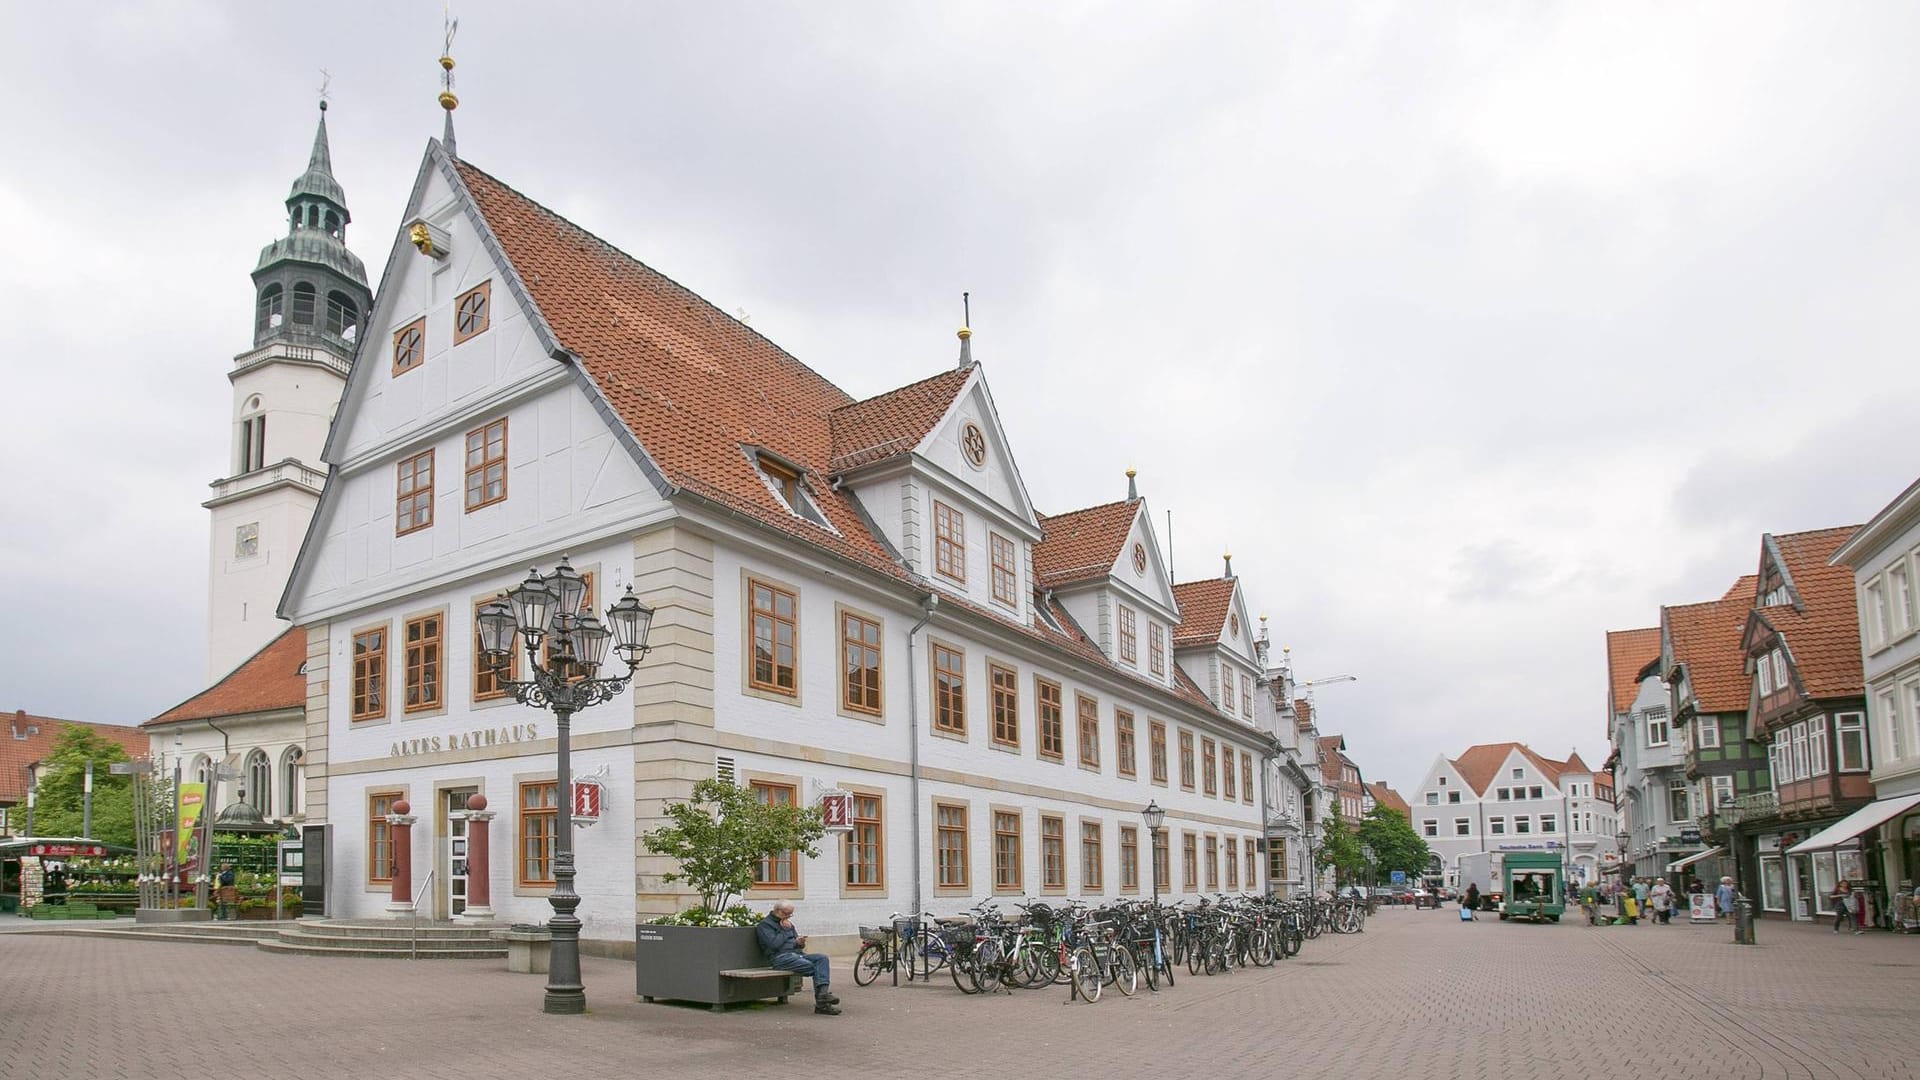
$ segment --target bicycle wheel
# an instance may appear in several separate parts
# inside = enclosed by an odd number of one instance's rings
[[[862,947],[857,957],[854,969],[854,978],[857,985],[864,987],[872,984],[888,966],[884,946],[878,942],[866,942]]]
[[[1019,959],[1021,984],[1028,988],[1036,988],[1054,983],[1059,968],[1057,951],[1047,943],[1030,943],[1021,950]]]
[[[983,993],[993,993],[1001,988],[1004,972],[1003,961],[997,941],[988,940],[978,945],[971,960],[973,980],[977,989]]]
[[[1082,945],[1074,952],[1070,966],[1072,983],[1081,998],[1091,1003],[1099,1001],[1104,979],[1097,958],[1091,947]]]
[[[1108,955],[1112,963],[1110,977],[1116,989],[1124,996],[1130,997],[1138,987],[1138,967],[1131,949],[1117,945],[1109,948]]]
[[[979,992],[980,988],[976,979],[972,959],[977,950],[973,950],[965,957],[955,956],[949,965],[949,970],[954,983],[963,993],[971,995]]]
[[[1187,942],[1185,962],[1190,975],[1199,975],[1205,966],[1206,943],[1204,939],[1194,939]]]
[[[1254,966],[1263,967],[1273,965],[1275,958],[1272,933],[1263,926],[1252,933],[1249,943],[1250,960]]]
[[[1134,965],[1142,977],[1149,991],[1157,991],[1159,979],[1159,967],[1152,962],[1152,948],[1150,944],[1135,947],[1133,954]]]

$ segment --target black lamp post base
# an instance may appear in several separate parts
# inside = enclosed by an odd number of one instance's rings
[[[546,1014],[561,1015],[574,1015],[583,1014],[586,1010],[586,1001],[583,987],[559,988],[550,985],[546,989],[543,1010]]]

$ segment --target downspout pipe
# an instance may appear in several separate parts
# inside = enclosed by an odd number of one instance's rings
[[[939,602],[937,594],[929,593],[921,598],[922,617],[909,628],[907,635],[909,698],[909,745],[912,842],[913,906],[910,916],[917,919],[924,908],[924,899],[922,890],[923,870],[922,809],[920,755],[920,717],[915,648],[917,635],[931,619]]]

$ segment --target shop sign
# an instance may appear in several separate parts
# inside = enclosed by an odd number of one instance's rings
[[[102,856],[106,853],[104,846],[85,844],[32,844],[27,851],[29,855],[51,857]]]
[[[1697,828],[1683,828],[1680,833],[1680,841],[1684,844],[1698,844],[1702,842],[1702,836],[1701,831]]]
[[[604,799],[604,787],[596,780],[581,780],[573,783],[571,811],[575,824],[588,825],[599,822]]]
[[[853,795],[849,792],[835,789],[822,794],[820,801],[820,808],[826,829],[831,832],[850,832],[853,827]]]

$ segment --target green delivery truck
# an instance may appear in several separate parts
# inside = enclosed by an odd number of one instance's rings
[[[1565,910],[1564,865],[1560,854],[1548,852],[1517,852],[1506,854],[1502,861],[1503,898],[1500,910],[1500,919],[1526,919],[1558,922]]]

